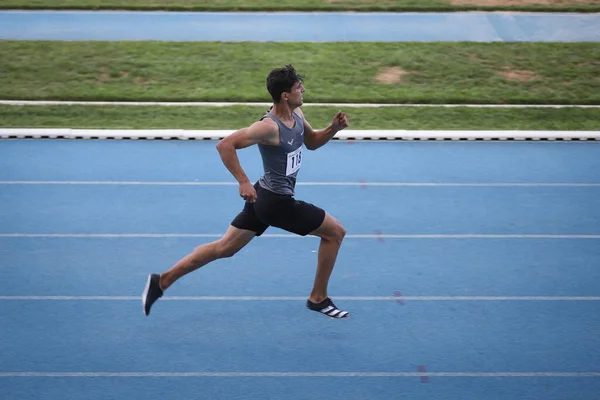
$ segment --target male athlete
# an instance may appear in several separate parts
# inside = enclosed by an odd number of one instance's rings
[[[258,121],[246,128],[241,129],[222,139],[216,147],[225,166],[239,183],[239,194],[246,201],[243,210],[234,218],[224,236],[219,240],[199,246],[191,253],[179,261],[169,270],[161,274],[150,274],[142,298],[144,313],[148,315],[153,304],[179,278],[215,260],[233,256],[256,236],[260,236],[269,226],[274,226],[299,235],[313,235],[321,238],[314,284],[306,304],[307,308],[334,318],[349,318],[349,313],[336,307],[327,294],[328,283],[342,242],[346,232],[343,226],[333,217],[317,206],[294,198],[296,178],[302,163],[302,145],[311,150],[315,150],[328,142],[339,131],[348,126],[347,116],[341,110],[335,115],[331,124],[323,130],[315,131],[305,119],[300,107],[303,103],[303,78],[289,65],[271,71],[266,80],[266,85],[274,103],[270,110]],[[265,173],[253,186],[239,163],[236,151],[255,144],[259,146]]]

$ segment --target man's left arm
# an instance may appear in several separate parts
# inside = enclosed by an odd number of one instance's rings
[[[303,120],[304,124],[304,143],[307,149],[311,150],[315,150],[326,144],[330,140],[340,131],[344,129],[349,125],[347,117],[345,113],[339,110],[334,117],[332,123],[324,129],[315,131],[304,117],[302,110],[298,109],[299,113]]]

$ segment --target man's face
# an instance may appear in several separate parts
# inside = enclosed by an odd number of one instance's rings
[[[292,87],[289,93],[288,94],[288,103],[293,106],[300,107],[303,103],[303,94],[305,91],[305,89],[302,83],[303,82],[296,82]]]

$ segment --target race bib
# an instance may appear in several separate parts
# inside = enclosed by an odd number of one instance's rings
[[[287,162],[286,175],[288,176],[298,171],[301,165],[302,159],[302,147],[299,147],[298,149],[292,152],[287,154]]]

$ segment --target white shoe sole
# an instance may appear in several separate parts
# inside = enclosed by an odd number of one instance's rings
[[[146,302],[149,289],[151,282],[152,275],[150,274],[148,277],[147,283],[143,292],[142,297],[142,306],[144,314],[147,315],[146,312]]]

